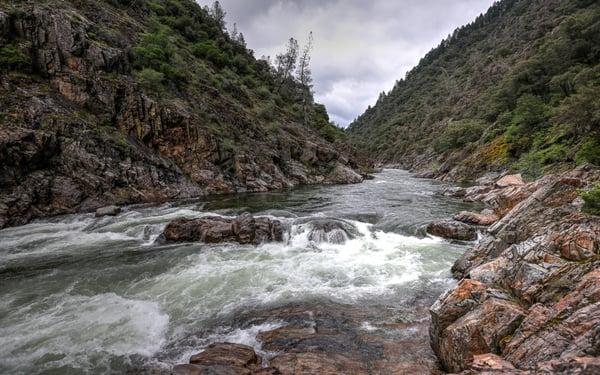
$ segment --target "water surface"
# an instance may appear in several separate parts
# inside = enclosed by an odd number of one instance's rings
[[[245,343],[261,349],[255,333],[286,324],[276,320],[259,325],[240,327],[233,323],[237,315],[261,309],[306,301],[328,301],[356,306],[404,306],[419,295],[436,296],[452,283],[448,269],[466,247],[424,235],[423,226],[434,219],[447,217],[467,207],[464,203],[436,195],[446,184],[413,178],[405,171],[385,170],[374,179],[357,185],[309,187],[289,191],[226,197],[152,207],[130,208],[117,217],[95,218],[92,214],[62,217],[0,231],[0,373],[117,373],[144,364],[168,365],[186,361],[189,354],[212,342],[225,341]],[[186,244],[156,245],[155,239],[169,221],[176,218],[210,215],[233,216],[245,211],[279,219],[290,229],[285,242],[258,246]],[[342,243],[309,241],[308,235],[314,218],[342,219],[354,227],[358,235]]]

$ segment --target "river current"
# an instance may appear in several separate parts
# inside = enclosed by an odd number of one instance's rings
[[[256,333],[286,324],[276,319],[260,324],[240,327],[234,323],[237,316],[261,309],[308,301],[326,301],[354,306],[400,306],[420,295],[437,296],[452,284],[449,268],[465,249],[465,244],[452,243],[425,235],[423,227],[432,220],[449,216],[469,205],[436,194],[448,185],[439,182],[417,179],[400,170],[383,170],[376,178],[357,185],[306,187],[288,191],[222,197],[154,206],[129,207],[117,217],[96,218],[91,214],[74,215],[38,221],[25,226],[0,230],[0,373],[15,374],[50,373],[119,373],[150,364],[164,367],[187,362],[189,356],[211,343],[227,341],[247,344],[261,350]],[[188,244],[160,245],[154,241],[169,221],[177,218],[210,215],[234,216],[243,212],[280,219],[288,229],[285,241],[257,246]],[[308,235],[312,219],[342,220],[354,228],[356,236],[342,240],[310,240]]]

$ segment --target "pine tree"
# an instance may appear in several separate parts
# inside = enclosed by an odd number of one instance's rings
[[[212,6],[210,10],[210,14],[211,16],[224,31],[226,24],[225,20],[226,14],[225,10],[222,7],[219,1],[215,1]]]
[[[287,45],[285,53],[276,55],[276,71],[280,81],[277,91],[278,93],[282,86],[291,78],[293,78],[293,73],[296,69],[299,50],[298,42],[294,38],[290,38]]]
[[[310,32],[307,43],[304,47],[301,55],[300,55],[297,72],[297,78],[301,86],[300,89],[302,98],[303,116],[304,124],[308,126],[309,118],[309,114],[308,107],[309,103],[312,99],[312,73],[310,67],[311,55],[313,47],[314,41],[312,32]]]

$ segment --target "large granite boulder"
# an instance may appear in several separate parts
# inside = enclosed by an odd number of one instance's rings
[[[229,218],[217,216],[211,216],[194,219],[177,219],[168,224],[158,240],[160,242],[195,242],[200,241],[206,243],[213,243],[236,242],[242,244],[252,244],[256,245],[264,242],[279,241],[283,241],[283,224],[279,221],[264,217],[256,218],[249,214],[245,213],[235,218]]]

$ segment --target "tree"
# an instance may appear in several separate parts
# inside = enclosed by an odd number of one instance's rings
[[[287,45],[285,53],[276,55],[276,71],[280,81],[277,90],[278,93],[281,88],[292,76],[296,68],[299,51],[299,47],[298,43],[294,38],[290,38]]]
[[[215,20],[221,29],[225,29],[225,25],[226,25],[225,21],[226,13],[222,7],[219,1],[215,1],[210,9],[209,13],[210,13],[211,17]]]
[[[313,47],[314,40],[312,30],[309,34],[308,40],[299,59],[297,73],[297,78],[301,86],[301,90],[303,114],[304,125],[308,125],[309,120],[308,115],[308,106],[309,102],[312,98],[312,73],[310,68],[311,54]]]

